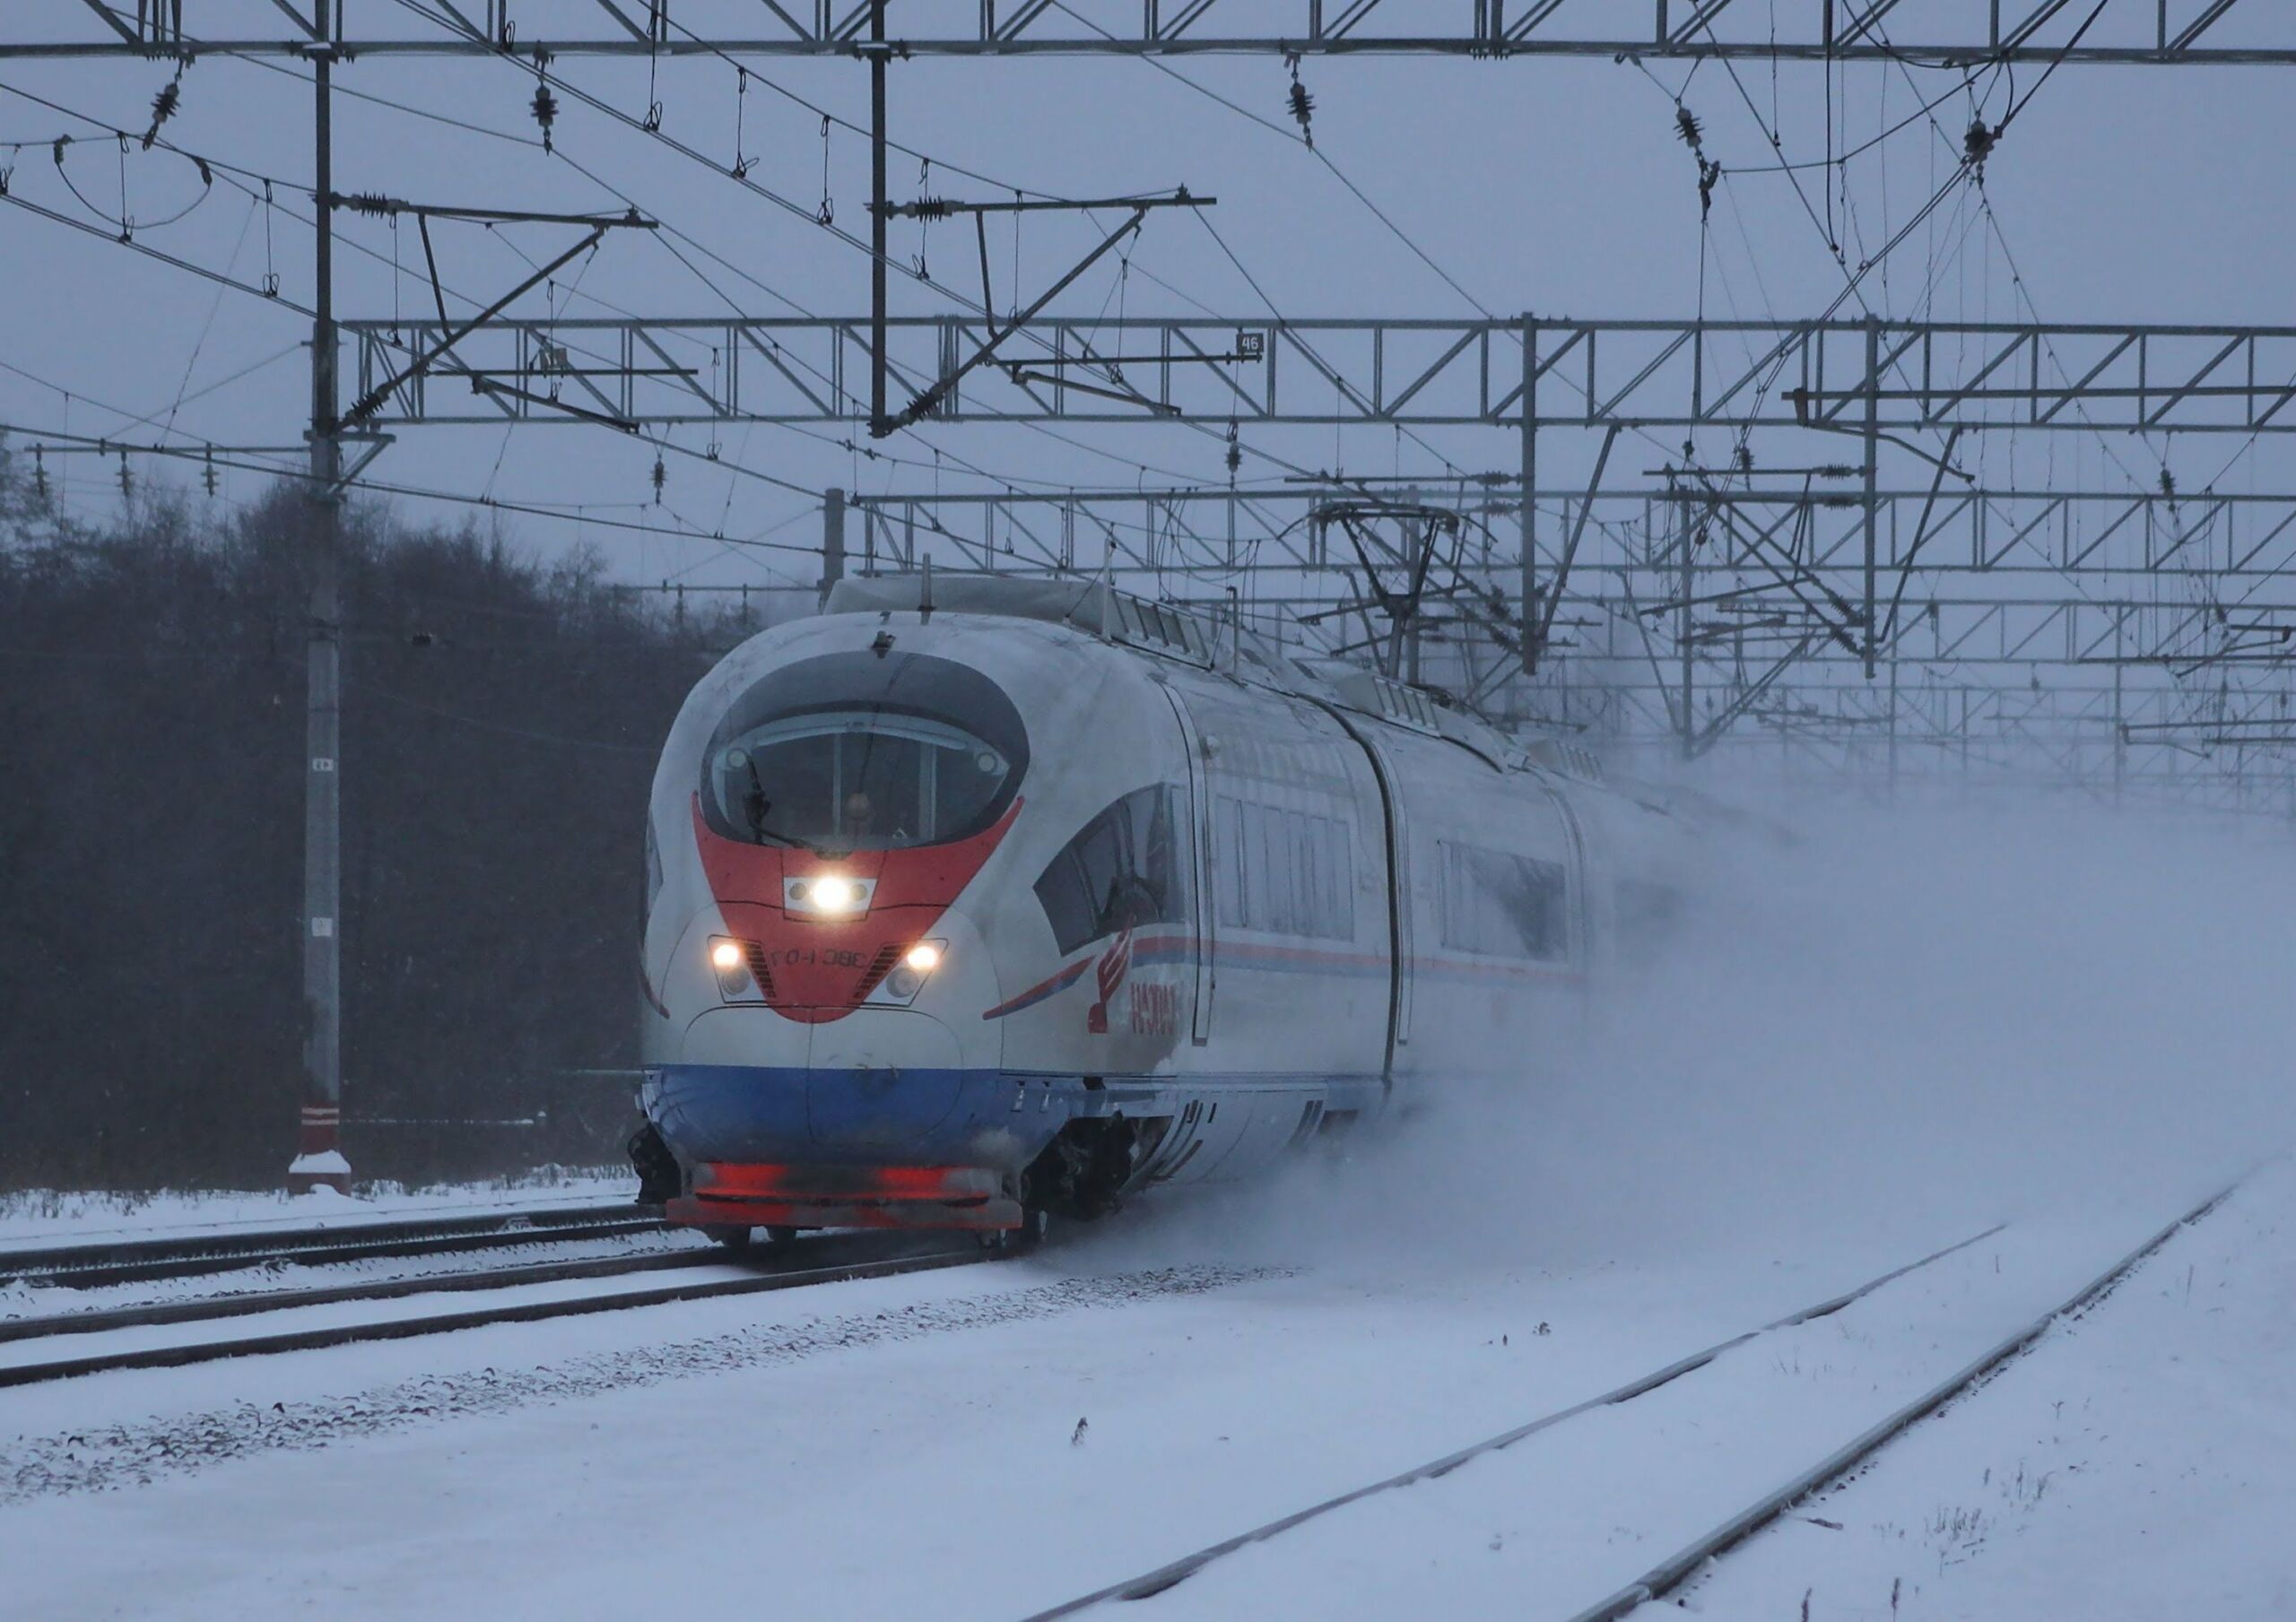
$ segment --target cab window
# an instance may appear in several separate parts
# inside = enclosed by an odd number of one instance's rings
[[[1185,803],[1177,789],[1159,785],[1123,796],[1091,820],[1056,855],[1034,886],[1060,953],[1064,956],[1104,935],[1152,924],[1185,922],[1189,915],[1177,808]]]
[[[705,820],[720,836],[757,844],[783,844],[839,852],[943,844],[970,837],[993,825],[1012,802],[1026,764],[1026,742],[1017,712],[995,684],[971,669],[932,656],[857,653],[796,662],[764,677],[734,706],[712,739],[704,760],[702,794]]]

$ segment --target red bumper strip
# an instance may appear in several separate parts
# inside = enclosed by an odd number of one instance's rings
[[[846,1166],[705,1163],[694,1167],[693,1193],[699,1199],[717,1201],[786,1200],[880,1202],[923,1201],[963,1202],[992,1199],[1001,1193],[1002,1178],[992,1169],[972,1167],[849,1167]]]
[[[672,1200],[665,1210],[672,1223],[694,1226],[823,1227],[893,1229],[1010,1230],[1022,1227],[1022,1210],[1017,1201],[1006,1198],[978,1199],[957,1203],[923,1199],[848,1201],[744,1197],[729,1199],[696,1195]]]

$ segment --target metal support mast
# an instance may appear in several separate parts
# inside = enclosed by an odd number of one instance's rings
[[[341,891],[340,752],[341,658],[340,553],[341,450],[338,417],[337,339],[332,299],[332,54],[324,37],[328,8],[315,12],[324,35],[313,58],[315,79],[315,317],[312,329],[309,517],[310,529],[308,604],[303,920],[304,1083],[297,1153],[288,1170],[288,1189],[300,1194],[322,1185],[347,1193],[351,1171],[338,1147],[341,1097]]]
[[[870,0],[870,64],[872,109],[872,267],[871,399],[869,429],[873,437],[884,438],[893,431],[887,406],[887,333],[889,221],[887,172],[887,72],[889,53],[885,44],[884,0]],[[993,310],[987,313],[993,325]]]
[[[1536,490],[1536,334],[1535,318],[1526,312],[1522,318],[1523,328],[1518,475],[1522,492],[1518,520],[1520,555],[1519,602],[1522,672],[1535,675],[1543,649],[1537,641],[1544,616],[1536,574],[1536,525],[1535,493]]]
[[[846,550],[845,533],[847,499],[845,490],[833,487],[824,490],[822,564],[819,593],[819,604],[825,610],[831,592],[844,575]]]
[[[1869,681],[1876,675],[1879,628],[1877,613],[1878,472],[1879,409],[1882,381],[1880,326],[1877,319],[1868,317],[1866,326],[1865,415],[1863,429],[1862,493],[1864,559],[1862,608],[1864,620],[1862,644],[1864,674]]]

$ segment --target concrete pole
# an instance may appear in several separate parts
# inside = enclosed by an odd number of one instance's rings
[[[286,1176],[290,1193],[302,1193],[322,1186],[348,1193],[351,1171],[338,1143],[341,1106],[341,943],[340,706],[341,702],[340,497],[341,458],[337,412],[337,338],[332,300],[332,208],[331,55],[324,48],[315,54],[316,290],[311,357],[309,514],[311,533],[308,602],[303,933],[304,1088],[297,1149]],[[326,26],[328,7],[317,8],[322,29]]]

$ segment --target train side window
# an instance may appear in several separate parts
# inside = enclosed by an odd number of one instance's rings
[[[1189,915],[1185,871],[1178,854],[1177,791],[1161,784],[1122,797],[1091,820],[1054,858],[1034,886],[1062,955],[1124,928],[1186,920]]]
[[[1215,880],[1218,921],[1223,927],[1350,941],[1354,935],[1351,841],[1347,825],[1335,819],[1222,797],[1214,807]]]
[[[1443,943],[1449,948],[1486,955],[1556,960],[1567,955],[1564,869],[1558,863],[1444,841],[1442,847],[1441,914]]]
[[[1319,837],[1316,842],[1323,927],[1318,932],[1336,939],[1351,940],[1354,938],[1353,874],[1349,826],[1342,820],[1317,818]]]
[[[1318,881],[1318,847],[1324,841],[1322,831],[1326,820],[1309,814],[1294,812],[1285,814],[1292,847],[1291,857],[1295,880],[1295,926],[1300,933],[1324,937],[1331,932],[1328,905]]]
[[[1237,800],[1222,797],[1215,802],[1213,838],[1213,880],[1216,895],[1216,914],[1219,925],[1229,928],[1246,927],[1248,915],[1245,898],[1246,862],[1244,841],[1244,806]]]
[[[1296,931],[1291,868],[1281,830],[1282,814],[1269,807],[1255,806],[1254,812],[1257,825],[1257,850],[1259,892],[1266,902],[1259,926],[1274,932],[1291,933]]]

